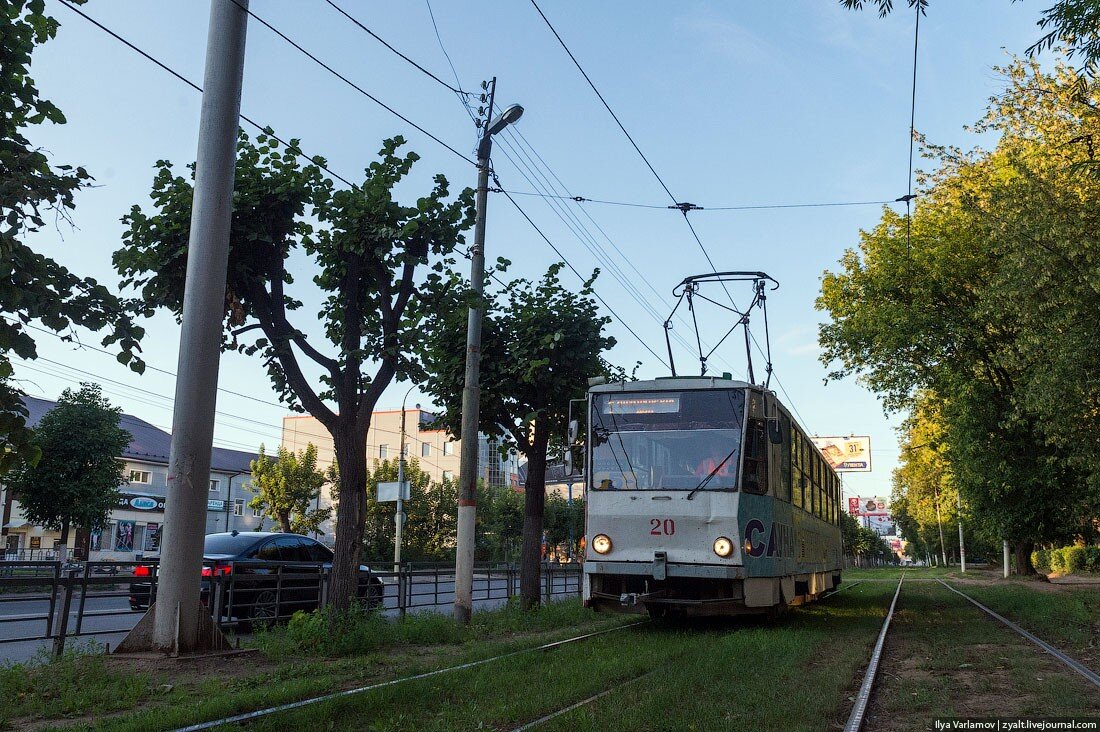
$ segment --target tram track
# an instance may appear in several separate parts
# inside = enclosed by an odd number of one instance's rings
[[[942,580],[936,580],[942,585],[954,593],[964,598],[988,615],[997,620],[1031,642],[1069,668],[1080,675],[1095,687],[1100,688],[1100,675],[1090,669],[1080,662],[1067,655],[1052,645],[1039,638],[1012,621],[997,613],[977,600]]]
[[[897,584],[893,598],[874,647],[851,711],[844,727],[845,732],[860,732],[866,720],[867,709],[872,699],[884,653],[885,643],[897,606],[906,576],[904,572]],[[968,601],[988,617],[997,621],[1053,658],[1065,667],[1079,675],[1096,688],[1100,688],[1100,675],[1083,664],[972,597],[941,579],[933,579],[948,590]],[[862,580],[873,582],[882,580]],[[934,581],[929,577],[928,583]]]
[[[885,642],[905,578],[904,571],[898,584],[875,645],[852,710],[845,725],[845,732],[859,732],[864,722],[867,707],[878,671]]]
[[[338,699],[354,696],[368,692],[450,673],[474,668],[497,661],[539,651],[548,651],[597,637],[651,623],[651,621],[647,619],[536,646],[512,651],[487,658],[425,672],[331,693],[191,725],[176,729],[172,732],[198,732],[227,725],[247,723],[265,717],[295,710],[308,706]]]

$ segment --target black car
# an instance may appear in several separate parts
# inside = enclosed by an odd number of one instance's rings
[[[223,618],[269,622],[289,615],[298,610],[315,610],[319,604],[323,574],[332,566],[333,552],[318,541],[302,535],[283,533],[233,531],[206,535],[204,544],[201,598],[204,604],[210,605],[211,578],[218,578],[222,594]],[[148,609],[155,565],[137,565],[129,590],[129,600],[132,611]],[[359,596],[369,608],[381,607],[384,589],[382,582],[364,566],[360,566]]]

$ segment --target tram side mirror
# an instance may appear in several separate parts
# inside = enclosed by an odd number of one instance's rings
[[[564,462],[565,474],[570,477],[574,472],[574,459],[572,447],[567,447],[564,453]]]
[[[568,444],[572,445],[577,443],[579,438],[579,421],[575,419],[569,421],[567,439]]]

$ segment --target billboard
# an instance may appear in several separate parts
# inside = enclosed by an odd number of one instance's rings
[[[811,438],[813,443],[822,453],[832,468],[838,472],[871,472],[871,453],[869,436],[828,436]]]
[[[857,519],[860,524],[866,528],[870,529],[880,536],[896,536],[896,526],[891,516],[888,501],[882,497],[863,497],[848,497],[848,513]]]

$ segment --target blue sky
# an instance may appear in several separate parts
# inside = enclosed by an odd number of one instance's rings
[[[765,2],[545,2],[541,6],[677,198],[706,206],[893,200],[906,192],[913,14],[903,8],[887,19],[845,10],[832,0]],[[98,183],[77,197],[76,227],[44,230],[32,243],[73,270],[117,286],[109,255],[120,245],[121,217],[133,204],[147,206],[154,161],[167,158],[181,166],[195,157],[200,95],[63,7],[58,0],[46,4],[63,25],[57,39],[36,52],[32,69],[41,91],[67,114],[68,125],[36,129],[31,136],[60,162],[85,165]],[[880,205],[695,213],[691,219],[719,269],[765,270],[782,284],[768,300],[776,374],[811,434],[871,434],[874,472],[845,477],[851,495],[887,495],[898,453],[893,426],[873,395],[852,380],[824,383],[826,368],[817,360],[816,329],[823,316],[813,308],[821,277],[880,215]],[[669,200],[528,2],[432,2],[440,34],[465,89],[495,74],[501,103],[521,102],[527,110],[517,129],[573,196],[664,205]],[[432,174],[443,171],[456,189],[476,182],[473,167],[325,72],[255,21],[249,30],[242,111],[317,154],[343,177],[358,179],[385,137],[402,133],[423,159],[400,190],[410,200],[427,188]],[[1037,38],[1038,5],[1000,0],[935,1],[922,23],[915,127],[935,144],[990,145],[965,131],[1003,84],[993,69]],[[661,317],[672,307],[671,289],[683,276],[708,270],[704,258],[677,211],[566,202],[560,206],[586,227],[578,236],[542,198],[516,198],[579,271],[601,266],[600,292],[620,317],[663,357],[663,334],[658,322],[599,262],[580,237],[591,236]],[[471,154],[477,134],[457,99],[355,27],[322,0],[252,0],[252,10],[382,100],[465,154]],[[28,393],[54,398],[67,386],[99,377],[113,402],[157,425],[170,426],[173,377],[153,370],[138,378],[105,355],[40,336],[40,360],[15,369]],[[201,84],[209,4],[189,1],[98,0],[83,7],[91,16]],[[258,360],[228,353],[222,359],[220,387],[241,394],[219,393],[216,444],[243,450],[277,443],[283,413]],[[433,30],[425,2],[336,1],[392,44],[449,82],[453,78]],[[558,259],[502,196],[490,197],[487,254],[513,260],[512,275],[536,277]],[[172,372],[178,356],[178,327],[169,316],[152,320],[143,346],[149,364]],[[613,360],[626,366],[642,360],[641,378],[663,375],[666,370],[616,321]],[[518,159],[517,140],[505,135],[497,145],[493,163],[505,188],[534,190],[504,153]],[[732,337],[716,356],[716,370],[743,371],[744,354]],[[306,304],[297,327],[315,333],[316,292],[299,291]],[[703,337],[713,341],[729,326],[724,319],[703,314]],[[397,409],[408,385],[393,385],[378,407]],[[308,261],[295,259],[299,282],[308,282]],[[678,366],[691,368],[691,354],[679,347]]]

